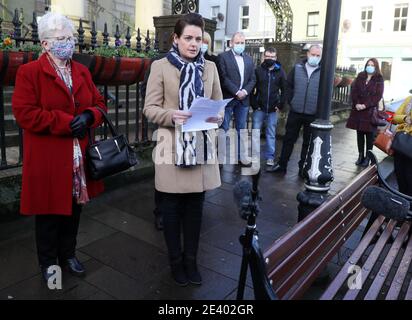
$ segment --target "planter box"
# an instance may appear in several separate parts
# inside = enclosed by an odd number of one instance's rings
[[[75,53],[73,56],[73,60],[78,62],[86,66],[92,74],[93,81],[98,85],[107,85],[111,86],[126,85],[130,85],[143,80],[146,71],[151,63],[151,59],[145,58],[132,58],[120,57],[106,58],[106,57]]]
[[[38,59],[38,54],[34,52],[23,51],[19,52],[9,51],[0,51],[0,84],[3,86],[13,86],[15,82],[16,73],[19,66],[34,60]]]

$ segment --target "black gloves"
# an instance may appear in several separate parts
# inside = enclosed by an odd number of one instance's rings
[[[94,119],[93,115],[90,111],[86,111],[81,114],[74,117],[70,124],[71,130],[72,128],[72,133],[73,137],[81,139],[85,137],[87,128],[93,123]]]

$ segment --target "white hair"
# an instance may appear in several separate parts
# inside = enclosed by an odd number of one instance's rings
[[[49,37],[53,36],[56,31],[67,29],[74,33],[75,29],[73,22],[65,16],[59,13],[49,12],[43,16],[40,20],[38,24],[38,32],[40,41],[42,41]]]
[[[317,49],[321,49],[319,50],[323,51],[323,46],[320,44],[313,44],[309,47],[308,52],[312,50],[311,49],[315,48]]]
[[[245,34],[243,32],[237,31],[239,32],[235,32],[232,36],[231,41],[233,42],[235,37],[238,35],[242,37],[243,38],[245,38]]]

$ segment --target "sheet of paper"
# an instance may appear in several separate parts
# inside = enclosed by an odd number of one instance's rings
[[[207,130],[213,129],[217,129],[218,125],[215,123],[209,123],[205,120],[211,117],[217,117],[220,112],[224,112],[225,106],[233,99],[217,100],[213,100],[206,98],[196,98],[193,102],[191,107],[189,111],[192,113],[192,117],[182,126],[182,132],[191,132]]]

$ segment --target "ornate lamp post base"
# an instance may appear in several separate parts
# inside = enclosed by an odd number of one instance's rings
[[[305,179],[305,191],[301,192],[296,196],[299,203],[298,208],[298,221],[302,220],[310,213],[324,202],[326,201],[329,195],[330,185],[333,180],[333,173],[331,153],[332,151],[331,130],[333,129],[333,124],[328,120],[321,120],[319,119],[311,124],[312,132],[310,145],[303,169],[303,176]]]

